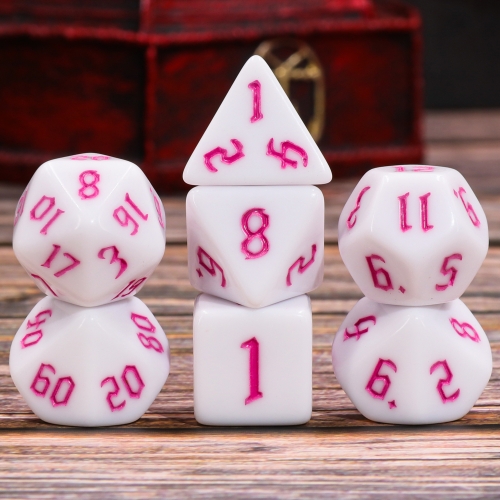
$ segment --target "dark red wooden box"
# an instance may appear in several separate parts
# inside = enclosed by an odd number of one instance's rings
[[[40,163],[47,159],[92,150],[139,163],[158,189],[165,191],[185,188],[180,177],[185,163],[244,62],[259,48],[260,52],[270,49],[268,62],[283,61],[298,49],[311,55],[295,67],[295,76],[289,82],[289,91],[306,123],[314,121],[319,144],[336,177],[356,174],[376,165],[419,162],[423,154],[420,126],[422,93],[420,19],[416,10],[393,0],[293,0],[145,0],[64,0],[3,0],[0,6],[0,180],[26,182]]]

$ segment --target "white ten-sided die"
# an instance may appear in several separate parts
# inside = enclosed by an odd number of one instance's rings
[[[46,297],[39,302],[24,321],[14,338],[10,354],[10,370],[13,381],[28,405],[37,416],[46,422],[63,425],[82,426],[104,426],[124,424],[137,420],[149,407],[165,383],[169,372],[169,351],[168,342],[161,327],[145,304],[135,297],[94,308],[84,308],[60,301],[51,297]]]
[[[260,56],[252,56],[242,69],[186,165],[183,177],[186,183],[196,185],[300,185],[329,183],[332,178],[331,170],[319,149],[278,81],[265,61]]]
[[[333,367],[338,381],[358,410],[366,417],[374,421],[401,424],[429,424],[451,421],[461,418],[473,407],[489,380],[492,369],[492,357],[489,342],[482,328],[467,307],[459,299],[440,305],[416,307],[405,307],[380,304],[364,297],[355,306],[345,319],[334,339],[332,350]]]
[[[200,186],[188,192],[186,210],[188,237],[188,262],[190,282],[196,289],[254,308],[263,307],[311,291],[321,283],[323,275],[324,237],[324,199],[320,190],[313,186],[238,186],[224,187]]]
[[[488,247],[488,227],[485,214],[471,188],[461,174],[453,169],[431,166],[407,165],[377,168],[366,173],[353,191],[342,212],[339,221],[339,248],[342,258],[353,278],[366,296],[378,302],[390,304],[414,306],[443,303],[460,297],[476,274],[486,255]]]
[[[193,343],[194,367],[194,404],[195,418],[199,423],[207,425],[296,425],[305,423],[310,419],[312,410],[312,312],[309,298],[304,295],[260,309],[251,309],[203,293],[196,300],[194,310]]]
[[[148,180],[139,168],[131,162],[99,154],[87,153],[49,161],[39,167],[19,201],[14,224],[13,249],[21,264],[44,293],[74,304],[89,307],[99,305],[135,294],[154,270],[163,256],[165,245],[165,216],[163,206]]]

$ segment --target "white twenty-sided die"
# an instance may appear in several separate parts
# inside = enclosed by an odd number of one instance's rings
[[[473,407],[489,380],[492,369],[492,358],[490,346],[483,329],[463,302],[458,299],[444,304],[418,307],[406,307],[380,304],[364,297],[355,306],[345,319],[334,339],[332,350],[333,367],[338,381],[358,410],[366,417],[374,421],[401,424],[429,424],[451,421],[461,418]]]
[[[203,293],[196,300],[194,310],[193,340],[194,388],[194,405],[195,417],[198,422],[207,425],[297,425],[305,423],[310,419],[312,410],[312,314],[309,297],[304,295],[260,309],[251,309]]]
[[[325,159],[278,81],[265,61],[260,56],[252,56],[242,69],[186,165],[183,177],[186,183],[194,185],[299,185],[328,183],[332,178],[331,171]]]
[[[320,190],[313,186],[201,186],[191,190],[187,197],[188,261],[190,282],[196,289],[254,308],[263,307],[313,290],[321,283],[323,275],[324,237],[324,199]]]
[[[354,280],[366,296],[378,302],[397,305],[415,306],[437,304],[453,300],[462,295],[478,271],[486,255],[488,247],[488,226],[485,214],[471,188],[460,173],[450,168],[414,165],[375,168],[366,173],[355,188],[342,211],[339,221],[339,249],[343,260]]]
[[[149,407],[164,385],[169,372],[169,351],[168,342],[161,327],[145,304],[135,297],[94,308],[84,308],[60,301],[51,297],[46,297],[39,302],[24,321],[14,338],[10,354],[10,370],[13,381],[28,405],[37,416],[46,422],[63,425],[82,426],[105,426],[129,423],[140,418]]]
[[[165,242],[165,217],[163,205],[143,172],[134,163],[99,154],[87,153],[48,161],[38,168],[19,201],[14,222],[13,248],[17,258],[42,291],[46,294],[77,305],[91,307],[126,297],[136,293],[155,269],[164,254]]]

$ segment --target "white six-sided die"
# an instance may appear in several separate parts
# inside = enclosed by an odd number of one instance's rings
[[[489,342],[481,326],[463,302],[458,299],[439,305],[415,307],[406,307],[380,304],[365,297],[358,302],[345,319],[335,337],[332,349],[332,357],[335,374],[340,384],[358,410],[366,417],[374,421],[399,424],[430,424],[456,420],[463,416],[473,407],[489,380],[492,368],[492,357]]]
[[[323,276],[324,238],[324,199],[320,190],[313,186],[238,186],[226,187],[196,187],[188,193],[186,208],[188,239],[188,262],[190,282],[196,289],[254,308],[263,307],[313,290],[321,283]]]
[[[46,296],[32,310],[16,334],[12,343],[10,355],[10,370],[13,381],[26,402],[35,414],[46,422],[63,425],[82,426],[104,426],[125,424],[136,420],[144,414],[162,388],[169,373],[169,348],[167,339],[161,327],[151,312],[143,302],[134,297],[94,308],[83,308]]]
[[[199,423],[211,425],[297,425],[305,423],[310,419],[312,410],[312,312],[309,298],[304,295],[258,309],[251,309],[202,293],[195,301],[193,335],[194,377],[194,404],[195,418]]]
[[[476,274],[486,255],[488,247],[488,227],[486,217],[473,191],[460,173],[450,168],[414,165],[375,168],[366,173],[355,188],[342,211],[339,221],[339,249],[344,262],[354,280],[366,296],[378,302],[397,305],[417,306],[443,303],[460,297]]]
[[[139,290],[163,257],[165,245],[165,216],[162,203],[140,168],[128,161],[94,153],[88,153],[47,161],[37,170],[18,203],[14,225],[13,247],[18,260],[44,293],[81,306],[92,307],[131,296]]]

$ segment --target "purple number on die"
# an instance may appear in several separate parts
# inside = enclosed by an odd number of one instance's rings
[[[200,266],[204,269],[214,278],[219,270],[221,277],[221,287],[226,287],[226,281],[223,269],[202,247],[198,247],[197,254],[198,262]],[[196,270],[199,277],[203,277],[202,269],[198,268]],[[208,263],[205,261],[208,260]]]
[[[57,378],[53,391],[50,396],[50,401],[54,407],[67,405],[74,390],[75,386],[73,379],[69,376]],[[49,377],[50,372],[55,375],[56,371],[53,365],[41,363],[37,373],[30,387],[35,394],[43,398],[45,397],[52,383]],[[42,383],[42,387],[40,388],[40,382]],[[45,369],[45,376],[43,373]]]
[[[268,156],[272,156],[281,160],[281,168],[285,170],[288,165],[295,169],[297,168],[298,162],[286,156],[288,150],[294,151],[297,155],[301,157],[303,167],[307,167],[308,163],[308,154],[304,149],[290,141],[285,141],[281,143],[281,152],[274,149],[274,140],[275,139],[271,138],[267,146],[267,151],[266,153]]]
[[[459,397],[460,393],[460,389],[458,389],[449,396],[445,394],[443,386],[451,384],[453,378],[453,374],[446,360],[441,360],[443,361],[438,361],[431,366],[430,371],[431,376],[439,367],[442,367],[446,375],[446,378],[439,379],[438,384],[436,388],[442,400],[443,404],[449,402],[455,401]]]
[[[139,399],[145,385],[135,365],[127,365],[122,372],[120,378],[130,398]],[[110,382],[113,386],[113,390],[109,391],[105,397],[112,412],[122,410],[126,405],[126,399],[119,403],[115,403],[114,399],[119,395],[120,387],[115,376],[110,376],[102,380],[101,387]]]
[[[445,284],[436,284],[434,288],[438,291],[444,291],[449,287],[453,286],[455,281],[458,270],[454,267],[450,265],[450,261],[455,260],[462,260],[462,255],[457,253],[451,255],[444,258],[442,266],[440,270],[441,274],[445,276],[450,274],[449,281]]]
[[[292,286],[291,275],[292,272],[296,267],[299,274],[303,274],[315,261],[315,256],[317,249],[317,247],[314,243],[311,248],[311,258],[305,263],[305,257],[302,256],[297,259],[290,267],[287,274],[286,283],[287,286]]]
[[[99,194],[99,188],[96,186],[100,179],[100,176],[98,172],[94,170],[86,170],[80,174],[79,179],[81,186],[78,192],[81,199],[91,199],[97,197]]]
[[[386,365],[395,372],[397,372],[397,367],[395,363],[389,359],[385,359],[379,358],[375,368],[365,388],[368,393],[374,398],[384,400],[387,393],[391,384],[391,381],[388,375],[379,373],[385,364]],[[374,384],[378,381],[382,381],[383,385],[378,391]],[[390,401],[389,406],[392,410],[395,406],[396,408],[395,401]]]
[[[241,220],[241,224],[243,231],[248,237],[241,243],[241,250],[244,255],[246,260],[260,258],[267,254],[269,250],[269,242],[264,233],[269,224],[269,215],[266,214],[262,208],[253,208],[246,211],[243,215]],[[261,224],[255,231],[251,230],[249,226],[249,221],[251,217],[256,217],[260,218]],[[260,251],[254,252],[249,249],[249,244],[255,239],[259,239],[260,243]]]
[[[43,336],[43,332],[41,328],[39,328],[46,320],[52,316],[52,310],[48,309],[40,312],[35,316],[35,320],[34,322],[29,318],[26,325],[26,330],[31,330],[22,338],[21,343],[22,348],[31,347],[29,346],[35,345],[41,340]]]
[[[127,262],[123,258],[119,257],[119,251],[116,246],[106,247],[101,249],[98,253],[98,257],[101,259],[106,259],[106,253],[111,253],[111,258],[109,264],[119,263],[119,269],[115,279],[119,278],[127,268],[128,266]]]
[[[138,332],[137,335],[141,343],[144,347],[148,349],[152,349],[159,353],[163,353],[164,351],[163,347],[157,338],[152,335],[148,336],[142,332]],[[151,322],[146,316],[140,315],[135,313],[131,313],[131,318],[134,323],[138,328],[147,332],[155,334],[156,330],[155,326]]]
[[[355,337],[357,342],[361,336],[369,331],[369,327],[368,325],[361,328],[361,325],[366,325],[364,324],[371,322],[374,326],[376,323],[376,317],[372,315],[358,319],[354,325],[354,331],[351,332],[347,327],[344,332],[344,336],[343,340],[345,341],[351,338]]]
[[[378,260],[385,264],[385,260],[381,256],[373,254],[365,257],[370,271],[374,287],[386,291],[393,289],[391,278],[389,272],[385,269],[381,267],[375,268],[373,261]],[[381,275],[384,279],[379,279]]]
[[[41,228],[40,233],[46,235],[50,226],[65,212],[57,207],[54,213],[53,209],[56,204],[55,197],[49,197],[44,195],[40,199],[33,207],[30,212],[30,219],[36,221],[46,221],[45,225]]]
[[[250,120],[252,124],[253,123],[264,118],[261,109],[261,86],[260,81],[256,80],[247,85],[252,90],[253,94],[253,114]]]
[[[66,252],[64,252],[63,255],[64,258],[71,261],[71,263],[65,267],[62,268],[54,273],[54,277],[59,277],[70,271],[82,263],[77,258]],[[42,267],[51,268],[52,263],[59,253],[61,249],[60,245],[53,244],[53,250],[45,262],[41,265]]]
[[[245,405],[249,404],[263,397],[262,393],[259,389],[260,380],[259,375],[259,343],[255,337],[241,344],[241,348],[249,349],[249,396],[245,400]]]
[[[140,224],[136,220],[122,204],[121,206],[114,210],[113,215],[115,219],[122,227],[126,227],[132,224],[133,228],[130,234],[134,235],[138,232]],[[148,219],[148,214],[144,214],[134,201],[133,201],[127,192],[125,196],[125,201],[135,212],[142,220],[147,221]]]

